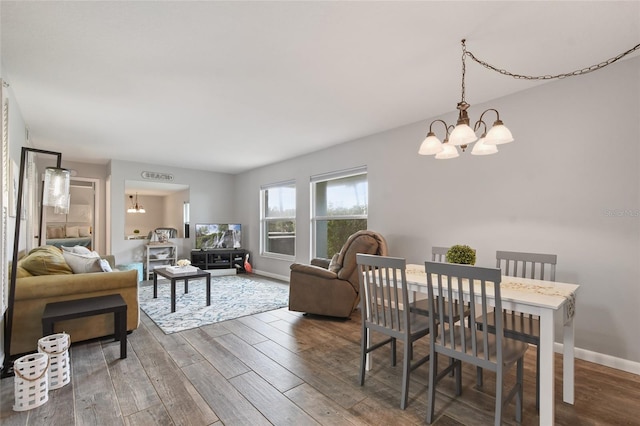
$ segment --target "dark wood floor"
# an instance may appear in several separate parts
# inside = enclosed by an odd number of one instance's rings
[[[409,407],[403,411],[399,409],[400,367],[390,368],[387,349],[380,349],[373,356],[373,370],[367,374],[364,387],[358,386],[360,323],[357,311],[349,321],[331,320],[289,312],[286,308],[168,335],[164,334],[143,312],[140,328],[128,336],[128,359],[119,360],[119,343],[108,339],[73,345],[71,349],[72,382],[61,389],[50,391],[50,400],[41,407],[25,412],[13,412],[13,377],[1,380],[0,424],[5,425],[262,425],[414,425],[425,424],[428,364],[412,373]],[[561,396],[561,358],[556,356],[556,425],[640,425],[640,376],[576,360],[576,402],[574,406],[563,403]],[[453,379],[444,379],[437,387],[436,426],[493,424],[494,392],[493,374],[485,373],[484,389],[475,389],[475,368],[466,365],[463,370],[463,396],[454,399]],[[535,351],[532,347],[526,358],[524,425],[538,424],[535,408]],[[506,424],[514,424],[514,408],[512,404],[506,411]],[[416,356],[427,351],[428,345],[421,342],[416,347]]]

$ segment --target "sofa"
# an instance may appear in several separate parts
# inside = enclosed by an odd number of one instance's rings
[[[115,264],[113,256],[107,256],[100,258],[79,255],[72,258],[67,254],[63,254],[59,248],[51,246],[42,246],[30,251],[28,255],[19,260],[17,267],[10,354],[15,355],[36,351],[38,339],[42,337],[42,314],[47,303],[119,293],[127,304],[127,330],[131,331],[137,328],[139,324],[138,283],[137,270],[119,271],[113,269]],[[114,335],[113,314],[104,314],[55,323],[54,332],[67,332],[73,342]]]
[[[368,230],[361,230],[350,236],[339,252],[335,254],[331,260],[320,258],[312,259],[310,265],[293,263],[290,267],[289,303],[289,310],[319,315],[346,318],[357,308],[360,300],[358,270],[356,260],[356,253],[380,255],[387,255],[387,245],[383,236],[376,232]]]

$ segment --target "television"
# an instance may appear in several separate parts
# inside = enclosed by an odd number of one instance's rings
[[[242,247],[241,240],[241,224],[231,224],[210,223],[206,224],[195,224],[195,238],[196,236],[195,248],[202,250],[225,249],[238,249]]]

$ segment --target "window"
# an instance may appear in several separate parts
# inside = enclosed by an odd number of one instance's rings
[[[311,178],[313,204],[312,208],[313,216],[312,220],[314,248],[314,257],[330,258],[339,251],[350,235],[360,230],[367,229],[368,203],[368,186],[366,166],[355,169],[315,176]]]
[[[264,186],[261,189],[261,250],[262,254],[291,258],[295,257],[295,248],[296,234],[295,230],[296,208],[296,195],[295,182],[286,182],[282,183]]]

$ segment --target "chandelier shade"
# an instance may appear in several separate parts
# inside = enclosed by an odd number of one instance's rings
[[[441,141],[437,138],[433,132],[429,132],[424,140],[421,145],[419,151],[419,155],[433,155],[442,152],[443,148]]]
[[[467,145],[476,141],[478,138],[472,128],[468,124],[465,123],[456,125],[450,136],[449,141],[450,144],[457,146]]]
[[[471,152],[472,155],[481,156],[485,155],[489,155],[497,153],[499,151],[495,145],[487,144],[485,137],[481,137],[475,144]]]
[[[514,139],[509,129],[503,124],[501,120],[497,120],[487,134],[486,137],[485,143],[489,145],[496,145],[508,143],[513,141]]]
[[[437,159],[450,159],[454,158],[459,157],[459,153],[457,147],[448,143],[443,143],[443,150],[435,155],[436,160]]]

